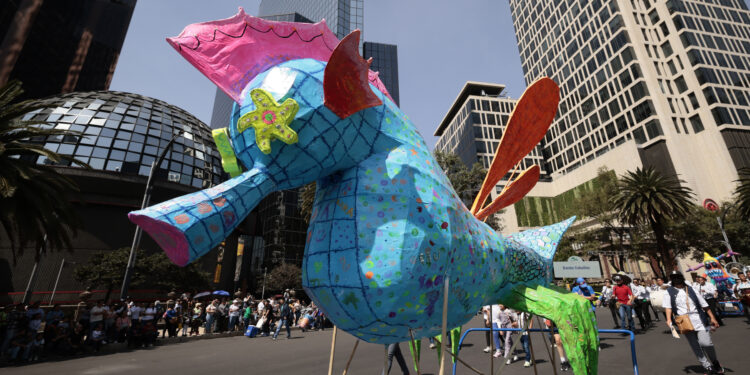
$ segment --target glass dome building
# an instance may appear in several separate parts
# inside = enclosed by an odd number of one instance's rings
[[[27,114],[24,119],[46,123],[41,127],[51,127],[81,132],[83,136],[58,136],[32,140],[43,143],[46,149],[71,156],[90,165],[93,170],[107,171],[124,175],[135,175],[148,176],[152,164],[175,133],[180,135],[155,174],[156,180],[165,180],[198,189],[206,188],[221,181],[222,171],[219,153],[216,149],[208,126],[184,110],[160,100],[131,93],[111,91],[77,92],[50,97],[42,101],[46,108]],[[45,157],[39,156],[36,163],[51,163]]]
[[[40,101],[44,108],[27,114],[22,118],[38,123],[43,127],[72,130],[83,134],[35,138],[30,140],[58,153],[70,155],[90,165],[91,170],[66,163],[54,164],[56,171],[70,178],[80,189],[69,197],[82,223],[72,241],[73,251],[48,251],[40,265],[33,299],[47,303],[59,272],[60,276],[55,302],[77,304],[78,293],[88,286],[75,281],[72,264],[86,264],[98,252],[131,247],[136,227],[126,218],[129,212],[140,208],[146,183],[152,164],[175,134],[179,134],[154,176],[151,205],[221,183],[226,176],[208,126],[184,110],[160,100],[126,92],[97,91],[68,93],[49,97]],[[0,230],[0,305],[20,301],[35,263],[35,252],[28,248],[14,262],[8,241]],[[217,250],[200,263],[212,275],[222,257]],[[140,247],[148,254],[162,251],[148,235],[143,235]],[[225,266],[220,274],[223,288],[232,286],[234,267]],[[53,164],[45,156],[25,156],[30,162]],[[238,235],[233,234],[226,241],[228,247],[236,248]],[[237,255],[229,250],[224,258],[231,260]],[[96,292],[94,298],[104,298],[104,293]]]

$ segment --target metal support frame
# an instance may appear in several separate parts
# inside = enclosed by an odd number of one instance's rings
[[[599,329],[598,333],[627,333],[630,337],[631,356],[633,365],[634,375],[639,375],[639,371],[637,361],[635,343],[635,335],[632,331],[619,329]],[[496,329],[492,328],[469,328],[463,333],[459,342],[458,349],[459,352],[467,334],[475,331],[480,332],[484,332],[488,331],[492,332],[496,331],[515,332],[523,332],[524,330],[520,328],[502,328]],[[528,329],[527,332],[550,332],[550,329]],[[455,362],[453,365],[453,375],[457,374],[456,373],[457,366]],[[553,331],[557,332],[557,328]]]

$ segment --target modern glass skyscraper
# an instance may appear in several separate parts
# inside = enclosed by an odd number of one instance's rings
[[[363,56],[365,59],[374,58],[370,69],[379,73],[379,77],[388,90],[391,96],[397,105],[400,105],[398,73],[398,66],[397,45],[369,42],[365,42],[363,46]]]
[[[676,175],[695,191],[697,199],[712,198],[721,200],[730,198],[740,168],[750,166],[750,13],[742,0],[697,1],[693,0],[633,0],[589,1],[567,0],[549,2],[509,0],[523,69],[527,85],[542,76],[550,76],[560,85],[561,101],[557,117],[542,144],[547,170],[558,187],[534,189],[554,196],[591,179],[599,167],[605,166],[619,173],[641,166],[653,166],[666,175]]]
[[[41,98],[56,94],[77,91],[104,90],[108,89],[127,31],[135,5],[137,0],[37,0],[33,1],[5,0],[0,7],[0,86],[13,78],[22,81],[25,92],[24,98]]]
[[[317,0],[313,1],[307,0],[262,0],[259,9],[259,16],[265,16],[281,14],[298,13],[314,22],[318,22],[323,19],[336,36],[340,39],[347,35],[352,31],[356,29],[363,30],[364,20],[364,0]]]

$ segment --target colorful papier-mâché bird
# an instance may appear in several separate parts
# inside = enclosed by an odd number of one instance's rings
[[[272,22],[250,16],[241,11],[229,19],[190,25],[178,36],[167,40],[178,52],[235,100],[234,114],[228,128],[213,131],[225,170],[234,177],[220,185],[130,213],[128,218],[149,233],[175,263],[183,266],[207,253],[228,236],[262,198],[273,191],[296,188],[317,180],[317,191],[307,236],[302,278],[304,289],[336,326],[365,341],[385,344],[440,334],[444,279],[449,278],[447,328],[457,327],[469,321],[484,304],[501,303],[518,310],[541,315],[556,322],[576,374],[596,374],[598,339],[593,313],[587,300],[550,286],[552,258],[558,243],[573,218],[554,225],[507,236],[497,233],[481,221],[489,215],[521,199],[537,182],[540,170],[536,165],[519,174],[502,195],[484,207],[491,190],[542,139],[555,115],[559,99],[557,84],[545,77],[531,84],[517,103],[488,174],[471,210],[463,204],[412,123],[393,102],[384,86],[358,53],[359,30],[338,41],[323,21],[316,24]]]

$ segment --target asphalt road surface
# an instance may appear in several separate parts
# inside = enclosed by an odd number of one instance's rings
[[[262,337],[249,339],[244,336],[194,341],[132,351],[53,361],[0,369],[3,375],[21,374],[25,375],[74,374],[109,375],[120,374],[137,375],[156,374],[327,374],[332,329],[321,332],[302,332],[294,330],[292,339],[286,340],[283,333],[277,341]],[[677,340],[666,334],[663,320],[644,334],[636,335],[636,350],[640,374],[691,374],[703,372],[684,339]],[[740,317],[725,319],[726,325],[718,330],[713,337],[719,358],[729,374],[750,374],[750,324]],[[599,367],[600,375],[634,374],[630,352],[629,339],[616,334],[602,334]],[[384,348],[380,345],[360,343],[350,366],[349,374],[380,374],[384,361]],[[484,333],[474,332],[467,337],[459,356],[484,374],[490,373],[490,356],[481,351],[485,346]],[[333,373],[341,375],[356,340],[349,334],[339,331],[337,338]],[[532,339],[539,374],[553,374],[547,351],[551,347],[541,334],[534,333]],[[438,374],[437,354],[428,348],[425,339],[422,350],[421,374]],[[533,374],[533,368],[524,368],[522,358],[502,370],[502,374]],[[607,329],[614,327],[608,311],[599,310],[598,315],[600,328]],[[481,327],[481,318],[477,317],[464,327]],[[458,374],[474,374],[460,363],[457,368]],[[411,359],[407,345],[402,343],[401,348],[409,364]],[[395,360],[391,374],[401,374]],[[497,374],[500,361],[494,360],[494,374]],[[446,374],[451,374],[450,362],[446,360]],[[417,374],[411,367],[410,373]]]

